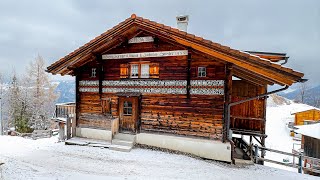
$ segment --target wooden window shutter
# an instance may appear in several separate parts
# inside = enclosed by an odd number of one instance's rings
[[[128,78],[129,76],[129,67],[128,69],[129,65],[127,64],[120,64],[120,78]]]
[[[159,78],[159,63],[151,63],[149,66],[149,72],[150,78]]]

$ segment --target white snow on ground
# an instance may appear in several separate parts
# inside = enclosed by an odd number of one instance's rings
[[[279,102],[279,96],[273,96],[268,97],[267,117],[266,126],[266,133],[268,136],[266,139],[266,147],[269,148],[283,151],[292,153],[293,143],[301,143],[298,141],[294,141],[290,134],[290,130],[287,125],[290,122],[294,122],[294,115],[290,115],[294,112],[303,111],[307,109],[312,109],[313,107],[305,104],[295,103],[291,101],[281,97]],[[293,161],[292,157],[287,156],[276,153],[268,152],[267,151],[266,158],[282,162],[284,158],[287,159],[291,162]],[[297,168],[289,168],[284,166],[278,165],[271,163],[264,163],[268,166],[275,167],[292,171],[297,172]],[[297,150],[298,145],[295,145]],[[297,163],[297,157],[295,161]]]
[[[294,179],[298,180],[307,179],[316,179],[316,177],[310,176],[259,165],[253,165],[245,167],[239,167],[222,163],[193,158],[183,155],[172,154],[164,152],[141,149],[137,148],[128,153],[115,151],[93,147],[81,146],[68,146],[63,143],[58,143],[55,137],[48,139],[32,140],[19,137],[0,136],[0,161],[5,162],[2,166],[1,179],[21,179],[25,180],[32,179],[88,179],[92,180],[97,179],[250,179],[254,180],[259,179]]]

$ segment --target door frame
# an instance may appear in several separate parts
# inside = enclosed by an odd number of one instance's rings
[[[128,133],[135,134],[139,132],[140,126],[140,109],[141,93],[137,94],[131,95],[133,94],[128,95],[127,93],[120,93],[122,94],[117,94],[118,96],[118,103],[119,121],[119,132],[122,133]],[[134,128],[132,131],[128,130],[122,129],[123,113],[123,103],[124,103],[126,99],[132,102],[132,115],[136,117],[131,117],[134,118]]]

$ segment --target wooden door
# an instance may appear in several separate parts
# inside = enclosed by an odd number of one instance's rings
[[[137,123],[139,115],[138,113],[139,108],[138,107],[138,97],[119,97],[119,115],[120,119],[119,124],[119,131],[122,132],[126,132],[135,133],[137,129]]]

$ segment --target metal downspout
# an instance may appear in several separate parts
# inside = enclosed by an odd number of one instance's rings
[[[235,102],[229,103],[227,109],[227,139],[231,144],[231,150],[232,148],[231,155],[232,162],[234,165],[235,159],[234,161],[233,151],[234,147],[234,143],[232,139],[232,134],[228,131],[230,131],[230,112],[231,106],[237,105],[242,103],[257,99],[259,99],[278,92],[283,91],[289,88],[289,87],[287,84],[286,86],[277,90],[276,90],[263,94],[253,97],[239,101]]]

